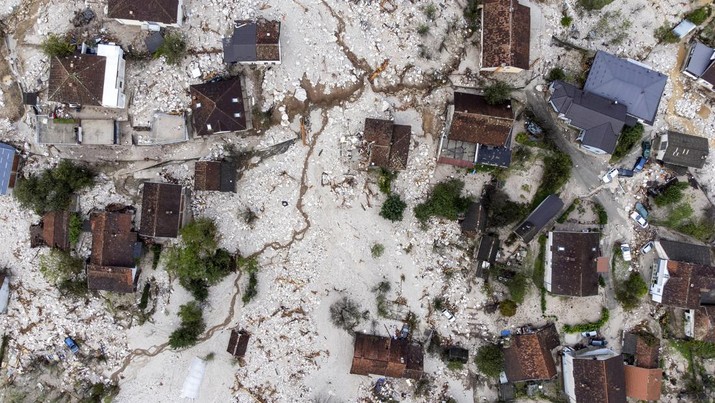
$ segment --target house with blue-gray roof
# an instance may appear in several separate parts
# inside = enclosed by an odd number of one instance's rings
[[[16,182],[19,164],[19,153],[15,148],[7,144],[0,143],[0,195],[6,195],[10,193],[14,187]]]

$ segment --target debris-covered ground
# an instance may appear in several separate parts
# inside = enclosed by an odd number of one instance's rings
[[[436,154],[453,86],[482,87],[496,77],[538,93],[545,88],[543,76],[556,66],[578,75],[586,63],[579,51],[555,44],[554,38],[590,50],[604,50],[645,63],[670,76],[655,125],[645,131],[648,136],[667,129],[706,136],[715,147],[715,120],[712,98],[679,72],[686,51],[683,44],[657,44],[651,33],[664,22],[677,23],[683,4],[676,0],[614,2],[597,13],[580,10],[575,0],[528,3],[532,8],[532,69],[514,76],[477,74],[481,38],[463,12],[466,1],[288,1],[220,0],[184,2],[186,20],[181,30],[188,40],[189,55],[176,67],[163,60],[127,55],[127,110],[118,117],[136,127],[148,127],[153,113],[186,111],[189,101],[188,86],[227,72],[222,61],[221,38],[229,34],[234,20],[261,17],[282,21],[282,64],[268,68],[233,68],[246,76],[248,96],[259,110],[272,112],[270,128],[241,135],[230,134],[173,145],[149,147],[46,146],[34,144],[34,123],[31,111],[18,120],[18,86],[27,92],[47,89],[49,62],[38,47],[47,33],[73,30],[72,17],[86,2],[67,0],[8,1],[1,7],[9,62],[0,59],[0,138],[23,149],[25,172],[37,172],[65,158],[90,161],[100,172],[97,186],[78,197],[81,213],[113,203],[140,205],[139,183],[162,178],[192,187],[194,162],[236,153],[251,157],[237,184],[237,193],[195,192],[192,203],[193,215],[215,219],[221,236],[220,246],[243,256],[257,256],[260,265],[258,296],[245,306],[240,299],[247,278],[235,273],[213,288],[204,312],[208,330],[194,348],[176,351],[167,346],[168,335],[178,326],[177,309],[192,298],[165,271],[163,261],[153,270],[150,254],[141,261],[140,291],[148,280],[154,285],[149,316],[135,308],[140,295],[121,297],[103,293],[79,299],[63,297],[38,272],[39,257],[48,249],[30,249],[29,228],[40,217],[21,208],[11,196],[0,199],[0,267],[9,269],[13,285],[8,314],[0,316],[0,327],[9,338],[0,380],[7,386],[0,394],[0,401],[46,400],[65,392],[76,398],[98,383],[118,383],[117,401],[177,401],[192,358],[210,357],[201,389],[200,401],[353,401],[370,398],[375,378],[350,375],[353,337],[330,322],[329,305],[346,295],[370,313],[356,330],[378,333],[395,332],[410,311],[418,318],[412,337],[425,342],[424,331],[434,328],[444,340],[467,347],[471,353],[502,330],[550,319],[572,324],[598,319],[599,305],[611,308],[611,320],[602,331],[612,346],[618,350],[622,331],[645,321],[655,327],[661,314],[649,303],[627,313],[614,301],[611,287],[600,287],[598,296],[575,299],[548,296],[542,313],[540,292],[532,286],[515,316],[507,319],[485,309],[504,297],[505,286],[486,287],[472,272],[472,243],[461,236],[457,222],[434,220],[425,227],[410,213],[436,182],[449,177],[463,178],[467,194],[478,197],[489,175],[435,165]],[[395,224],[378,215],[384,196],[378,189],[376,174],[365,171],[358,145],[365,117],[388,118],[413,127],[408,169],[399,174],[392,188],[409,204],[404,221]],[[644,195],[645,180],[658,180],[661,173],[655,166],[632,178],[607,185],[572,180],[561,195],[568,201],[583,197],[585,206],[598,191],[610,194],[615,211],[604,230],[603,250],[609,252],[614,242],[631,242],[634,250],[649,240],[652,233],[638,231],[626,215]],[[431,382],[424,396],[414,396],[415,382],[392,379],[393,397],[403,401],[496,401],[494,383],[478,373],[473,360],[461,370],[451,370],[437,355],[427,354],[424,368]],[[534,148],[529,165],[511,170],[503,188],[513,200],[525,203],[532,199],[543,169],[542,155]],[[103,19],[104,2],[89,2],[98,17],[83,30],[127,46],[141,46],[144,31]],[[239,362],[225,352],[230,330],[238,325],[253,334],[247,357]],[[675,352],[665,360],[674,382],[665,389],[667,399],[675,401],[687,366]],[[505,262],[530,272],[539,252],[536,240]],[[715,198],[715,157],[695,174],[711,203]],[[390,284],[387,312],[379,311],[374,287],[383,280]],[[571,217],[578,224],[596,225],[596,214],[586,208]],[[80,344],[81,354],[73,357],[62,342],[69,334]],[[457,319],[450,323],[433,305],[438,297]],[[632,265],[648,279],[650,264],[645,260]],[[387,60],[387,67],[371,82],[367,77]],[[692,194],[697,206],[709,204],[701,192]],[[558,23],[565,14],[574,17],[569,29]],[[384,245],[384,255],[373,258],[371,247]],[[605,170],[606,162],[588,155],[594,166]],[[301,118],[308,128],[305,143],[300,136]],[[87,257],[90,243],[82,242],[78,253]],[[514,92],[515,99],[524,104],[523,93]]]

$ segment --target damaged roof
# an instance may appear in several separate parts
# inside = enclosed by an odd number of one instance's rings
[[[51,57],[50,74],[48,85],[48,100],[63,103],[75,103],[85,105],[102,106],[106,64],[107,57],[90,54],[76,54],[65,57]]]
[[[513,113],[510,100],[500,105],[489,105],[484,96],[460,92],[454,92],[454,111],[448,135],[449,140],[460,141],[498,147],[508,147],[513,123]]]
[[[256,21],[242,20],[235,21],[234,30],[231,36],[222,40],[224,52],[224,60],[226,63],[247,62],[280,62],[281,57],[280,52],[280,33],[281,23],[278,21],[271,21],[261,18]]]
[[[126,212],[113,212],[103,211],[93,213],[90,218],[90,222],[92,233],[92,249],[90,257],[90,263],[97,266],[126,267],[132,268],[136,266],[134,252],[134,247],[138,240],[137,233],[133,231],[133,214]]]
[[[517,0],[485,0],[483,4],[482,19],[482,48],[482,69],[510,66],[528,70],[530,59],[529,55],[530,49],[530,7],[519,4]]]
[[[140,235],[150,237],[165,237],[176,238],[184,220],[183,214],[186,207],[184,203],[186,198],[182,186],[174,184],[148,182],[144,184],[140,230]]]
[[[127,267],[116,267],[87,264],[87,282],[89,290],[101,290],[122,293],[130,293],[134,292],[134,277],[135,269]]]
[[[504,349],[505,372],[510,382],[517,382],[535,380],[546,380],[553,379],[557,373],[552,350],[560,345],[559,337],[554,324],[552,323],[532,333],[513,335],[510,346]]]
[[[178,23],[179,8],[180,0],[144,0],[140,1],[132,0],[108,0],[107,16],[110,18],[162,23],[167,24],[174,24]]]
[[[394,170],[404,170],[407,166],[412,131],[411,126],[405,125],[398,125],[389,120],[382,119],[366,118],[364,129],[364,140],[369,143],[370,150],[369,161],[369,166],[376,166]]]
[[[657,368],[659,365],[659,361],[660,339],[654,335],[645,331],[626,332],[624,336],[623,354],[625,354],[633,356],[633,365],[644,368]]]
[[[486,225],[487,214],[484,205],[480,202],[471,202],[463,219],[460,223],[462,232],[466,234],[475,235],[485,229]]]
[[[192,117],[192,122],[198,136],[212,135],[216,133],[242,131],[247,129],[246,113],[240,77],[233,77],[229,79],[199,84],[190,86]]]
[[[626,394],[625,375],[623,359],[621,355],[616,355],[607,359],[596,359],[586,358],[573,360],[574,391],[578,402],[622,403],[626,401]]]
[[[197,161],[195,167],[194,190],[209,191],[236,192],[236,168],[234,163],[227,161]]]
[[[545,280],[551,284],[550,292],[560,295],[575,296],[590,296],[598,294],[598,285],[597,258],[601,255],[599,246],[600,234],[596,232],[578,232],[554,231],[549,234],[550,242],[550,248],[547,252],[547,265],[550,260],[551,272],[551,278]]]
[[[685,167],[702,168],[709,154],[709,148],[708,139],[704,137],[690,135],[672,131],[668,131],[666,142],[662,136],[656,157],[665,163]]]
[[[669,276],[663,288],[662,304],[677,307],[688,309],[697,309],[703,302],[703,300],[712,301],[715,297],[715,267],[712,266],[668,260],[666,266]]]
[[[369,375],[369,374],[418,379],[422,376],[424,361],[422,345],[412,343],[405,339],[399,339],[361,333],[355,333],[354,354],[350,374]]]
[[[67,211],[53,211],[45,214],[42,219],[42,237],[46,245],[52,248],[55,248],[66,251],[70,249],[69,228],[69,222],[71,213]]]
[[[659,401],[661,396],[662,383],[663,377],[663,370],[659,368],[648,369],[630,365],[624,366],[624,372],[626,391],[626,395],[631,398],[644,401]]]

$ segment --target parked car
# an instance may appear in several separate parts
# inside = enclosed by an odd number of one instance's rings
[[[444,309],[442,312],[444,316],[448,319],[449,322],[454,322],[456,319],[452,313],[447,309]]]
[[[635,205],[635,210],[645,219],[647,219],[649,214],[647,210],[645,208],[642,203],[638,202]]]
[[[634,174],[633,170],[624,168],[618,168],[618,172],[619,176],[630,177],[632,177]]]
[[[651,151],[651,142],[649,141],[643,141],[642,144],[642,157],[646,159],[647,159],[650,157]]]
[[[79,347],[71,337],[66,337],[64,341],[68,348],[70,349],[73,354],[77,354],[79,351]]]
[[[630,217],[642,228],[646,228],[648,227],[648,223],[645,218],[641,216],[638,212],[635,211],[631,213]]]
[[[635,164],[633,168],[633,172],[636,173],[641,172],[644,167],[647,161],[647,158],[639,157]]]
[[[629,245],[625,243],[623,243],[620,248],[621,250],[624,261],[628,262],[632,260],[631,250]]]
[[[644,254],[646,254],[650,252],[654,247],[654,242],[652,241],[650,241],[644,245],[641,249],[641,253]]]
[[[593,339],[589,341],[589,345],[594,346],[605,346],[608,344],[606,340]]]
[[[613,168],[608,171],[602,178],[603,182],[608,183],[610,183],[614,178],[618,176],[619,173],[617,168]]]
[[[588,338],[589,337],[596,337],[597,335],[597,331],[589,331],[587,332],[583,332],[581,333],[582,337]]]

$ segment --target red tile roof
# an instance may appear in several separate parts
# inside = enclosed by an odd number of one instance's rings
[[[661,395],[663,372],[660,368],[649,369],[626,365],[625,368],[625,377],[626,395],[631,398],[646,401],[658,401]]]
[[[510,382],[516,382],[534,380],[546,380],[553,379],[557,373],[555,364],[551,350],[559,345],[559,339],[554,325],[551,324],[533,333],[514,335],[511,342],[510,346],[504,349],[505,365],[505,370],[507,378]]]
[[[519,4],[517,0],[485,0],[483,4],[483,14],[482,23],[483,29],[482,52],[482,68],[496,68],[504,66],[510,66],[529,70],[530,28],[530,11],[529,7]]]
[[[454,112],[448,136],[450,140],[501,147],[509,146],[508,142],[513,123],[513,114],[510,101],[500,105],[489,105],[483,96],[468,93],[454,92],[455,99]]]
[[[144,0],[140,1],[134,0],[108,0],[107,16],[111,18],[171,24],[177,23],[179,4],[179,0]]]
[[[57,102],[101,106],[103,97],[104,76],[106,67],[106,57],[88,54],[76,54],[71,56],[60,58],[54,56],[51,60],[50,74],[48,86],[48,100]]]
[[[355,338],[354,356],[350,372],[352,374],[366,375],[370,374],[418,379],[423,375],[423,356],[422,345],[412,344],[405,339],[395,339],[381,336],[356,333]]]
[[[69,233],[69,221],[71,213],[64,211],[47,212],[43,217],[42,222],[42,237],[46,245],[52,248],[57,248],[63,250],[69,250],[70,246]]]

